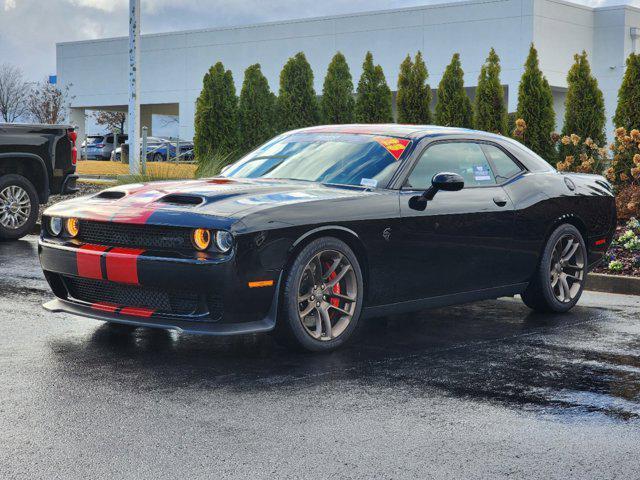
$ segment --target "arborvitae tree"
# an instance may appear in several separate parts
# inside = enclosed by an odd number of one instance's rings
[[[437,95],[437,101],[435,109],[435,121],[437,125],[468,128],[472,128],[472,109],[471,102],[464,88],[464,73],[461,66],[459,53],[457,53],[453,55],[451,63],[446,68],[438,88]]]
[[[225,69],[222,63],[218,62],[204,75],[202,91],[196,102],[194,146],[194,152],[197,159],[204,158],[214,153],[224,155],[232,153],[238,150],[238,101],[231,71]]]
[[[353,96],[353,86],[352,77],[346,59],[342,53],[337,52],[328,66],[327,74],[324,81],[321,103],[321,109],[324,123],[331,124],[338,124],[353,123],[355,120],[355,100]]]
[[[474,125],[476,129],[495,133],[506,134],[508,121],[507,112],[504,99],[504,92],[500,80],[500,60],[494,49],[491,48],[489,55],[481,69],[475,94],[474,109]]]
[[[526,134],[519,140],[553,165],[555,162],[555,152],[553,143],[551,139],[551,135],[555,127],[555,117],[552,92],[548,82],[540,70],[537,51],[532,43],[525,65],[524,71],[519,85],[517,117],[526,121]]]
[[[304,54],[300,52],[286,62],[280,74],[280,82],[279,95],[277,103],[278,128],[283,131],[317,125],[320,120],[319,106],[313,84],[314,73]]]
[[[618,102],[616,112],[613,120],[616,127],[622,127],[630,131],[633,129],[640,129],[640,54],[631,53],[626,61],[626,68],[622,83],[618,92]]]
[[[393,121],[392,100],[392,94],[388,86],[381,65],[374,66],[372,52],[367,52],[363,66],[363,71],[358,84],[357,91],[357,97],[355,110],[356,114],[356,120],[361,123],[389,123]]]
[[[427,124],[431,123],[431,118],[430,105],[432,97],[430,85],[426,83],[428,76],[428,72],[420,50],[415,57],[415,62],[412,61],[410,55],[407,56],[400,66],[400,71],[398,79],[397,102],[398,123],[419,124]]]
[[[260,64],[253,64],[245,70],[245,75],[239,101],[239,119],[241,142],[244,151],[247,151],[261,144],[271,138],[276,132],[274,123],[275,119],[275,107],[276,97],[270,90],[268,82],[261,70]]]
[[[604,127],[605,123],[605,109],[603,95],[598,86],[598,82],[592,75],[586,52],[583,51],[581,55],[574,55],[575,62],[570,69],[567,76],[568,89],[565,104],[565,117],[562,131],[563,135],[578,134],[583,140],[590,138],[601,147],[605,141]]]

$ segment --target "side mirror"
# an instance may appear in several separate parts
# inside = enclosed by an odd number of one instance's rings
[[[409,201],[410,208],[421,211],[425,210],[428,201],[432,200],[437,192],[440,190],[447,191],[460,191],[464,186],[464,180],[458,173],[442,172],[434,175],[431,182],[431,187],[425,191],[422,195],[413,197]]]

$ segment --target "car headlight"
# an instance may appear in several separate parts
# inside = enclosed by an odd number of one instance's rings
[[[233,246],[234,240],[233,236],[229,231],[220,230],[215,232],[214,237],[215,244],[218,250],[223,253],[230,251]]]
[[[192,242],[194,246],[197,250],[202,251],[208,249],[211,243],[211,235],[208,229],[203,229],[199,228],[192,231]]]
[[[70,218],[66,220],[65,225],[67,233],[72,237],[76,237],[79,233],[79,222],[77,218]]]
[[[49,232],[54,236],[58,236],[61,234],[62,230],[63,223],[61,218],[59,217],[51,217],[49,221]]]

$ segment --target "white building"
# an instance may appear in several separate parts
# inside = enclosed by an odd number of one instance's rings
[[[533,42],[538,50],[542,69],[554,92],[558,131],[562,123],[567,72],[573,61],[573,54],[587,50],[594,73],[604,94],[608,121],[613,116],[626,57],[636,49],[640,32],[640,9],[629,6],[591,8],[559,0],[474,0],[409,8],[261,24],[229,28],[218,28],[141,36],[141,124],[151,127],[151,114],[179,115],[179,134],[184,140],[193,138],[195,101],[200,92],[203,76],[210,66],[219,61],[232,70],[239,93],[245,68],[259,62],[273,90],[277,93],[280,70],[289,57],[300,51],[304,52],[314,71],[316,92],[320,93],[327,66],[337,50],[346,55],[356,85],[366,51],[372,51],[375,62],[381,64],[390,87],[395,90],[400,63],[408,53],[423,52],[430,74],[429,83],[435,89],[453,53],[460,52],[467,87],[476,85],[480,67],[492,46],[501,58],[503,83],[507,94],[509,112],[516,110],[518,85],[529,46]],[[86,109],[118,110],[126,112],[127,98],[128,39],[124,37],[57,44],[57,71],[59,84],[72,86],[72,122],[80,126],[80,135],[84,134],[84,113]]]

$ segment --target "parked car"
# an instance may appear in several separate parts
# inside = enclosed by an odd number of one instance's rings
[[[106,134],[104,135],[92,135],[88,136],[86,142],[82,143],[81,157],[90,160],[109,160],[114,149],[114,134]],[[127,141],[128,135],[124,134],[118,134],[116,138],[118,145]]]
[[[113,187],[92,197],[64,202],[47,209],[40,247],[40,262],[56,298],[45,308],[137,327],[145,326],[216,335],[255,333],[276,330],[279,337],[301,348],[318,351],[334,349],[347,341],[368,317],[520,294],[527,307],[543,312],[567,312],[581,297],[588,271],[601,260],[612,240],[617,219],[612,188],[602,176],[560,173],[522,144],[503,136],[465,129],[402,125],[346,125],[316,127],[285,133],[240,159],[216,178]]]
[[[170,140],[158,137],[147,137],[147,161],[160,162],[167,161],[167,151],[169,151],[171,158],[175,158],[176,146],[175,142],[171,143]],[[193,149],[193,142],[180,142],[180,152],[182,153]],[[119,146],[112,155],[111,158],[112,161],[120,161],[121,157],[121,149]]]
[[[47,202],[51,194],[66,194],[75,192],[77,175],[75,173],[77,154],[75,143],[77,135],[69,125],[0,124],[0,240],[18,239],[31,232],[38,218],[39,205]]]

